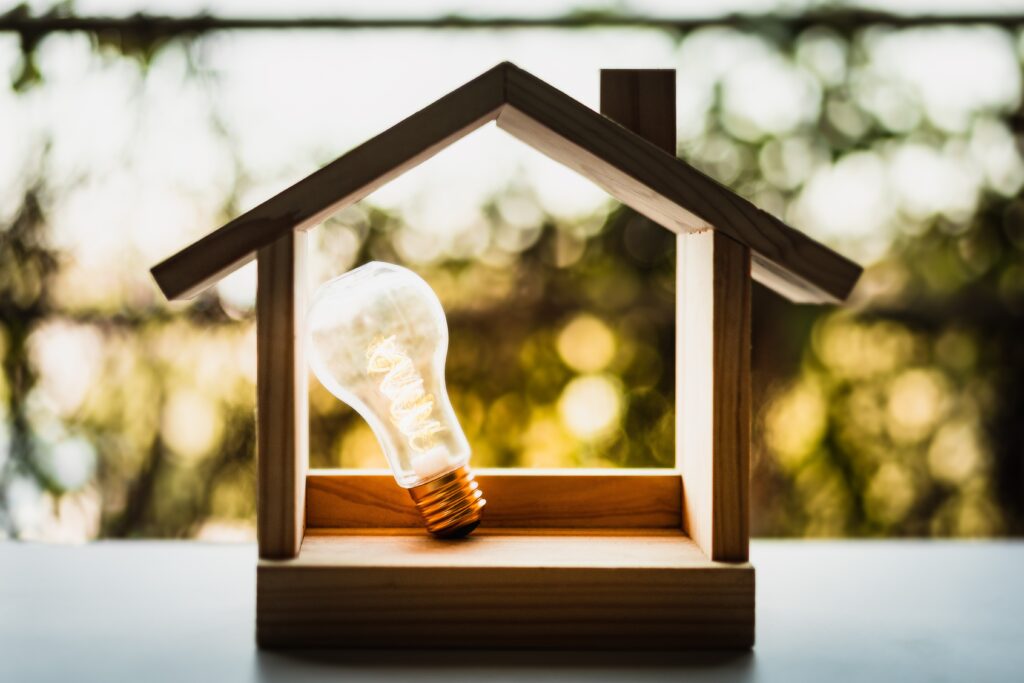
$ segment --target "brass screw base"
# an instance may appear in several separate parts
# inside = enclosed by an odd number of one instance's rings
[[[482,509],[486,502],[473,475],[468,467],[464,466],[425,483],[408,489],[430,533],[439,538],[461,538],[473,531],[480,522]]]

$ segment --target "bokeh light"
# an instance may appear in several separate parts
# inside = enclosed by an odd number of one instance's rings
[[[792,306],[755,288],[752,529],[765,535],[983,535],[1024,533],[1024,493],[1019,486],[1024,286],[1024,159],[1021,154],[1021,29],[968,26],[798,28],[783,20],[773,25],[725,25],[684,32],[639,28],[568,30],[344,32],[230,32],[165,41],[127,33],[120,42],[84,33],[53,34],[29,46],[0,34],[0,71],[11,79],[0,97],[0,385],[0,535],[76,542],[98,537],[253,538],[254,499],[255,266],[247,265],[189,303],[165,303],[148,274],[148,267],[501,60],[511,60],[595,108],[600,67],[675,67],[679,153],[686,161],[812,236],[868,267],[846,310]],[[480,467],[673,467],[675,439],[674,236],[611,200],[603,191],[492,126],[478,131],[328,220],[311,233],[311,286],[370,259],[401,262],[419,271],[440,295],[452,328],[447,383]],[[381,450],[363,421],[314,382],[310,382],[311,466],[382,468]],[[126,10],[100,1],[87,6],[114,14]]]

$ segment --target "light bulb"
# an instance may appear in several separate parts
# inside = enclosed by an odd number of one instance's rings
[[[412,271],[392,264],[371,262],[322,284],[315,294],[307,318],[309,359],[315,375],[332,394],[355,409],[369,425],[381,445],[399,485],[408,490],[431,533],[442,538],[468,535],[478,524],[485,501],[468,466],[470,447],[447,396],[444,373],[448,341],[447,323],[440,301],[426,282]]]

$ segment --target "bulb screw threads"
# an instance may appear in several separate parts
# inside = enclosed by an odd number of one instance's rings
[[[408,489],[426,525],[427,530],[434,536],[440,538],[461,538],[472,532],[479,524],[482,514],[482,509],[486,503],[472,472],[464,466],[425,483]]]

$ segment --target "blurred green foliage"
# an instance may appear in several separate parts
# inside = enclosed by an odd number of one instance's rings
[[[757,535],[991,535],[1024,533],[1024,414],[1020,395],[1024,380],[1024,203],[1016,192],[988,182],[971,212],[901,213],[899,229],[872,261],[849,310],[796,307],[759,288],[755,294],[753,524]],[[251,534],[254,512],[253,313],[212,289],[185,307],[164,305],[157,297],[116,302],[107,308],[76,305],[66,268],[75,257],[54,244],[48,229],[48,154],[42,149],[17,212],[0,229],[0,529],[12,537],[226,537]],[[427,278],[445,303],[451,334],[447,382],[479,466],[671,467],[674,441],[674,236],[621,206],[571,223],[536,210],[536,225],[512,226],[500,207],[510,196],[534,206],[537,199],[512,186],[485,208],[488,251],[480,258],[446,256],[410,265]],[[730,118],[718,87],[705,131],[681,144],[681,156],[779,216],[792,215],[808,180],[799,160],[813,158],[834,166],[909,140],[931,150],[968,142],[970,134],[937,127],[910,104],[882,108],[864,83],[870,29],[843,35],[812,28],[792,36],[765,26],[780,58],[813,76],[816,117],[783,136],[762,132],[754,122]],[[325,262],[359,263],[374,259],[403,263],[403,218],[371,205],[334,216],[315,232],[314,247]],[[313,381],[311,385],[311,464],[315,467],[383,467],[383,459],[365,423]],[[27,92],[45,82],[29,51],[11,86]],[[172,41],[151,45],[133,35],[128,58],[148,60],[159,49],[192,49]],[[994,113],[1019,137],[1019,112]],[[225,199],[225,214],[234,213],[235,193]],[[141,270],[152,264],[126,262],[123,268]]]

